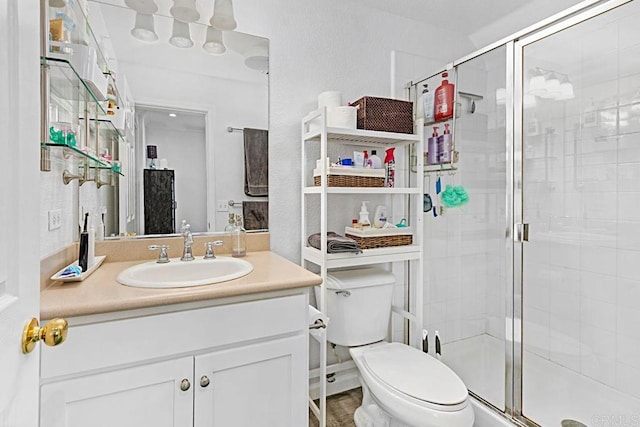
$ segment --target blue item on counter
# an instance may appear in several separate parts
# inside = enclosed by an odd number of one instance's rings
[[[73,266],[68,266],[59,276],[60,278],[64,278],[80,276],[82,274],[82,270],[79,266],[75,265],[71,265]]]
[[[353,166],[353,162],[351,158],[345,158],[341,160],[340,164],[344,166]]]

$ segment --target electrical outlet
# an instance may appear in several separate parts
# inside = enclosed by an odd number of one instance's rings
[[[57,229],[61,227],[62,225],[62,210],[60,209],[54,209],[56,210],[52,210],[48,211],[48,227],[49,231],[52,231]]]
[[[219,212],[228,212],[229,210],[229,202],[226,200],[218,200],[217,202],[217,206],[216,210]]]

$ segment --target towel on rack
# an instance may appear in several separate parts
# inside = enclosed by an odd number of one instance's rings
[[[356,254],[363,253],[358,243],[352,239],[338,234],[334,232],[327,232],[327,253],[354,253]],[[309,245],[317,249],[320,249],[321,241],[321,236],[319,232],[308,236],[308,241]]]
[[[244,191],[246,195],[255,197],[262,196],[268,196],[268,131],[258,129],[244,128],[245,174]]]
[[[247,230],[261,230],[268,229],[268,201],[243,201],[242,204],[244,223],[244,228]]]

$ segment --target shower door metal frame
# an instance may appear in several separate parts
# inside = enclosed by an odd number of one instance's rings
[[[507,119],[507,152],[512,144],[512,173],[513,220],[514,230],[518,230],[518,225],[525,224],[524,209],[524,131],[524,62],[525,56],[524,49],[528,46],[591,19],[609,12],[614,9],[637,0],[610,0],[605,2],[595,3],[589,8],[582,10],[555,23],[514,41],[512,53],[513,96],[512,135],[509,135],[509,115]],[[512,299],[507,294],[507,301],[512,300],[513,304],[513,351],[512,356],[513,366],[509,370],[509,346],[507,346],[507,362],[506,372],[507,379],[511,370],[513,381],[506,380],[506,402],[512,402],[506,405],[506,411],[516,422],[525,426],[537,427],[537,424],[523,413],[523,331],[522,327],[523,317],[524,263],[524,249],[525,241],[518,231],[513,237],[513,292]],[[509,83],[507,83],[507,104],[509,101]],[[506,341],[510,338],[507,333]],[[507,59],[510,55],[507,50]],[[510,196],[507,191],[507,200]],[[511,387],[511,396],[508,395]],[[506,66],[509,67],[509,59]]]
[[[506,118],[505,128],[506,170],[507,177],[505,202],[506,210],[506,220],[505,239],[507,260],[506,265],[506,278],[512,277],[511,283],[507,283],[505,295],[505,406],[504,411],[470,390],[470,394],[496,413],[521,426],[541,427],[523,414],[523,332],[522,328],[523,316],[524,250],[523,232],[524,216],[524,190],[523,186],[524,168],[523,148],[524,52],[524,47],[631,2],[640,0],[586,0],[548,18],[452,62],[420,79],[406,83],[409,90],[409,99],[413,98],[415,102],[419,93],[419,85],[431,78],[483,55],[495,49],[506,46]]]

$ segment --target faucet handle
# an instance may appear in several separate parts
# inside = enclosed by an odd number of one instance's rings
[[[170,262],[167,252],[167,249],[170,247],[167,245],[149,245],[148,248],[150,250],[158,250],[160,251],[158,259],[155,263],[166,263]]]
[[[216,258],[214,253],[213,246],[220,246],[224,243],[223,242],[222,240],[217,240],[215,241],[205,242],[206,251],[205,255],[203,259],[214,259]]]

